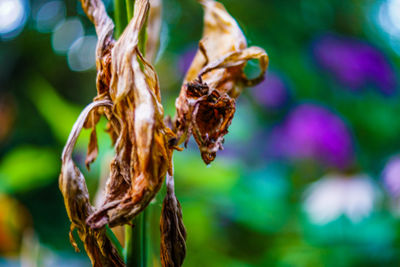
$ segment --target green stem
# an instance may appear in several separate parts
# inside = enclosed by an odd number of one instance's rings
[[[115,33],[115,38],[117,39],[121,35],[127,24],[127,17],[125,13],[125,4],[123,0],[114,0],[114,5]]]
[[[113,244],[114,244],[120,256],[122,257],[123,253],[123,249],[120,243],[117,238],[109,227],[110,226],[106,226],[106,233],[109,238]]]
[[[144,209],[138,216],[134,218],[133,222],[134,228],[128,225],[125,229],[126,231],[125,235],[126,239],[126,267],[147,267],[147,244],[146,240],[147,236],[147,209]],[[147,23],[147,16],[146,20],[139,34],[139,40],[138,47],[144,57],[145,55],[145,49],[147,38],[147,33],[146,29]],[[140,61],[142,69],[144,68]],[[129,19],[129,13],[128,15],[128,21]]]
[[[124,260],[127,267],[146,267],[147,263],[146,238],[147,226],[146,228],[147,218],[146,211],[144,211],[136,217],[132,222],[133,226],[129,225],[125,225],[125,239]],[[116,29],[115,34],[117,39],[121,34],[133,16],[134,8],[134,0],[114,0],[115,24]],[[147,22],[147,17],[145,24],[139,34],[139,48],[144,57],[145,55],[145,49],[147,38],[146,30]]]
[[[129,23],[133,16],[134,8],[134,0],[125,0],[126,9],[127,15],[127,19],[128,23]]]
[[[129,225],[125,225],[125,252],[124,257],[127,267],[146,267],[145,234],[145,216],[144,212],[140,213],[133,221],[133,227]]]
[[[147,32],[148,16],[149,13],[147,13],[145,21],[143,26],[139,34],[139,40],[138,47],[144,58],[146,55],[146,50],[147,36]]]

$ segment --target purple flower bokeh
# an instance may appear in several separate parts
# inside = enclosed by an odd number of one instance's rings
[[[359,90],[366,85],[372,84],[378,88],[383,94],[390,95],[395,92],[397,84],[394,69],[385,56],[375,47],[363,41],[351,38],[348,38],[330,34],[326,34],[316,39],[313,43],[312,48],[312,52],[317,64],[333,74],[342,84],[355,90]]]
[[[178,60],[178,67],[179,71],[182,76],[185,76],[195,56],[197,51],[197,47],[194,45],[183,50]]]
[[[304,159],[311,159],[326,165],[342,169],[347,167],[352,164],[354,153],[351,133],[341,118],[336,115],[324,107],[313,104],[302,104],[294,109],[283,123],[272,130],[270,137],[268,149],[269,153],[273,156],[282,157],[293,160]]]
[[[386,189],[390,194],[391,196],[396,197],[400,197],[400,156],[395,156],[389,160],[385,166],[383,171],[382,174],[382,178],[384,185]]]
[[[288,102],[289,96],[289,92],[288,88],[286,84],[279,74],[269,71],[266,76],[265,80],[261,83],[250,90],[256,102],[262,106],[268,109],[276,109],[281,107]]]

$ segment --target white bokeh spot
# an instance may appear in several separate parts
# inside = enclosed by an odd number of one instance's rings
[[[71,47],[73,43],[84,35],[84,30],[83,26],[81,22],[78,18],[70,18],[66,20],[59,23],[55,28],[52,37],[52,45],[54,50],[58,53],[63,54],[67,52]]]
[[[22,0],[0,0],[0,36],[6,39],[11,38],[17,35],[22,29],[26,21],[26,6]]]
[[[368,216],[372,211],[377,198],[377,193],[371,180],[367,175],[359,175],[349,177],[331,174],[324,177],[310,186],[310,187],[306,192],[306,198],[303,206],[308,215],[311,222],[318,225],[323,225],[335,220],[344,215],[350,219],[354,223],[358,223]]]
[[[95,68],[95,53],[97,41],[97,37],[92,35],[90,36],[85,36],[78,39],[74,42],[68,52],[68,64],[71,70],[76,71],[83,71]]]

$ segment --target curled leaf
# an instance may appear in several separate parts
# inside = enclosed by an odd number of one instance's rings
[[[183,223],[181,206],[175,195],[174,188],[174,180],[172,176],[167,174],[166,182],[167,188],[167,193],[164,199],[162,209],[160,222],[161,238],[161,262],[163,267],[177,267],[182,266],[186,253],[186,230]]]
[[[95,27],[98,38],[96,50],[97,81],[98,95],[95,100],[109,99],[108,90],[111,78],[110,70],[111,60],[111,50],[114,44],[113,33],[114,25],[107,13],[104,5],[101,0],[80,0],[84,11]],[[99,120],[101,114],[97,113],[96,111],[92,111],[87,121],[84,126],[86,128],[92,128],[88,150],[85,162],[87,169],[90,169],[90,164],[95,161],[98,153],[97,136],[95,127]],[[116,120],[108,114],[108,119],[111,121]]]
[[[107,95],[109,86],[110,78],[111,48],[113,47],[114,41],[113,36],[114,24],[111,19],[108,15],[105,8],[104,3],[100,0],[80,0],[84,11],[95,27],[98,39],[96,50],[97,83],[97,88],[99,96]]]
[[[111,227],[128,223],[149,204],[159,190],[170,164],[172,151],[168,145],[168,141],[174,134],[164,125],[158,78],[153,67],[142,55],[138,48],[138,40],[139,34],[149,10],[149,0],[136,0],[134,10],[134,16],[112,50],[110,97],[114,105],[111,115],[118,119],[118,126],[113,131],[118,134],[115,143],[115,156],[111,164],[111,174],[107,183],[105,201],[93,215],[88,218],[87,222],[92,228],[99,229],[108,223]]]
[[[244,86],[252,86],[262,81],[268,65],[268,56],[262,48],[256,47],[247,47],[246,40],[236,21],[232,18],[221,3],[211,0],[200,0],[205,12],[203,37],[199,43],[199,49],[186,75],[179,97],[176,102],[177,114],[175,121],[175,129],[179,138],[178,143],[186,141],[192,133],[200,149],[203,160],[207,164],[213,161],[218,150],[223,149],[224,136],[227,132],[236,108],[236,99],[240,94]],[[257,59],[261,70],[259,76],[250,80],[244,73],[244,68],[247,62],[253,59]]]
[[[162,14],[161,15],[162,7],[162,0],[150,0],[150,7],[146,31],[147,32],[146,53],[146,58],[149,62],[153,62],[156,57],[159,45],[160,38],[160,34],[162,22],[161,18]]]
[[[81,130],[86,120],[89,113],[94,109],[104,106],[110,106],[113,104],[109,101],[100,101],[91,103],[82,112],[74,125],[62,154],[62,167],[59,179],[59,186],[63,195],[64,201],[68,216],[71,222],[70,241],[78,252],[78,249],[72,234],[72,229],[77,229],[78,234],[84,245],[87,253],[92,262],[93,266],[124,266],[123,262],[114,246],[105,234],[105,229],[94,230],[86,225],[86,219],[95,211],[89,201],[89,196],[86,184],[83,175],[75,164],[72,159],[72,152]]]
[[[85,162],[85,164],[88,170],[90,170],[90,164],[94,162],[97,157],[98,153],[98,148],[96,128],[92,129],[90,136],[90,142],[89,140],[88,150]]]
[[[91,128],[91,132],[88,147],[87,156],[86,154],[85,164],[87,169],[90,170],[90,164],[94,162],[97,157],[98,153],[98,144],[97,139],[96,126],[100,119],[100,115],[96,108],[90,112],[90,113],[84,125],[84,128]]]
[[[177,114],[174,122],[164,120],[164,116],[158,78],[153,66],[148,62],[154,59],[158,45],[158,37],[161,25],[161,0],[136,0],[133,17],[118,40],[113,39],[113,23],[108,16],[101,0],[81,0],[83,9],[95,26],[98,37],[96,55],[97,77],[97,94],[93,103],[84,109],[74,126],[63,152],[60,186],[71,223],[71,230],[76,229],[94,266],[124,266],[117,251],[105,234],[105,225],[116,226],[130,223],[132,219],[144,210],[159,190],[167,173],[167,194],[163,203],[161,222],[161,257],[163,266],[181,266],[186,253],[186,231],[182,221],[182,211],[174,192],[174,182],[172,176],[172,151],[181,143],[193,135],[200,149],[203,160],[208,164],[214,159],[218,150],[222,148],[223,141],[236,110],[236,100],[244,87],[253,85],[261,81],[268,65],[268,57],[264,50],[258,47],[247,47],[246,39],[236,22],[220,3],[210,0],[200,0],[205,10],[203,37],[199,44],[199,49],[187,74],[179,96],[176,102]],[[88,192],[84,177],[71,158],[72,151],[82,127],[92,129],[86,161],[87,168],[95,159],[98,152],[96,126],[101,115],[105,115],[108,120],[107,129],[114,145],[115,155],[112,159],[103,197],[97,209],[90,204]],[[244,73],[245,66],[250,59],[258,59],[261,72],[259,76],[250,80]],[[139,35],[147,18],[149,25],[147,32],[147,58],[139,50]],[[77,247],[71,232],[71,243]],[[166,122],[174,131],[167,127]]]

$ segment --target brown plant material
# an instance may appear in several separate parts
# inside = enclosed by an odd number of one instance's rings
[[[95,27],[98,38],[96,50],[97,81],[98,96],[94,100],[105,99],[109,99],[108,93],[111,76],[110,75],[111,51],[115,41],[113,38],[114,25],[110,17],[107,15],[105,7],[101,0],[80,0],[84,11]],[[95,161],[98,153],[98,149],[96,129],[96,125],[100,118],[100,113],[92,111],[88,119],[83,127],[92,129],[90,137],[90,141],[88,146],[88,150],[85,162],[87,169],[90,169],[90,164]],[[109,120],[116,120],[113,118],[111,119],[109,114]]]
[[[95,27],[98,39],[96,50],[96,57],[97,79],[97,88],[99,97],[102,97],[104,94],[107,95],[109,88],[110,78],[111,80],[110,72],[111,54],[111,50],[113,46],[115,41],[113,37],[114,24],[111,19],[108,15],[105,8],[104,3],[100,0],[80,0],[84,11]]]
[[[147,24],[146,33],[147,31],[146,53],[145,57],[149,62],[153,62],[156,58],[159,46],[160,38],[160,34],[162,23],[161,17],[162,17],[162,0],[150,0],[150,7]]]
[[[186,75],[179,97],[176,102],[177,114],[175,121],[175,128],[180,142],[187,141],[192,133],[198,145],[204,162],[208,164],[214,160],[217,151],[223,148],[224,137],[232,120],[236,107],[236,99],[240,94],[244,86],[252,86],[262,81],[268,65],[268,56],[262,48],[256,47],[247,47],[246,40],[236,21],[232,18],[221,3],[211,0],[201,0],[204,10],[204,26],[203,37],[200,42],[198,51]],[[244,68],[247,62],[253,59],[258,59],[261,72],[257,78],[249,79],[244,73]]]
[[[113,103],[112,116],[118,119],[118,127],[114,129],[118,136],[115,145],[115,156],[111,164],[111,175],[107,184],[105,202],[93,215],[88,218],[87,222],[92,228],[99,229],[108,223],[111,227],[128,223],[149,204],[159,190],[170,164],[172,151],[168,145],[168,140],[175,135],[163,124],[163,114],[158,79],[154,69],[148,61],[143,57],[138,48],[138,37],[146,18],[149,7],[148,0],[136,0],[134,10],[134,16],[111,51],[111,78],[109,95]]]
[[[161,214],[160,224],[161,236],[161,246],[160,249],[162,267],[178,267],[182,265],[186,254],[186,230],[183,223],[181,206],[175,195],[174,188],[174,181],[173,176],[167,174],[166,183],[167,193],[164,199]]]
[[[1,124],[0,131],[0,143],[4,141],[9,135],[13,128],[16,115],[14,99],[9,95],[5,94],[0,94],[0,126]]]
[[[84,123],[90,111],[98,108],[102,106],[110,106],[113,104],[108,101],[100,101],[92,103],[85,108],[74,125],[62,154],[62,167],[59,182],[60,189],[63,195],[66,209],[71,223],[70,240],[77,252],[79,250],[72,234],[73,229],[77,229],[78,234],[84,245],[86,251],[94,266],[125,266],[117,251],[111,242],[106,236],[105,229],[95,230],[86,225],[86,219],[95,211],[89,201],[89,196],[86,184],[83,175],[75,164],[72,159],[72,152]]]
[[[161,25],[161,0],[135,0],[134,16],[118,40],[113,39],[113,23],[108,16],[101,0],[81,0],[83,9],[95,26],[98,37],[96,53],[97,79],[97,95],[92,103],[83,110],[72,130],[62,155],[62,167],[59,183],[71,225],[70,240],[77,249],[71,230],[76,229],[94,266],[124,266],[116,250],[105,234],[104,226],[108,224],[112,227],[131,223],[132,219],[144,210],[159,190],[167,173],[167,194],[163,203],[161,221],[161,257],[163,266],[181,266],[186,253],[186,231],[182,221],[182,211],[174,192],[174,181],[172,177],[172,151],[182,142],[188,139],[192,133],[200,149],[203,160],[208,164],[214,159],[224,140],[236,108],[236,99],[240,94],[244,86],[251,86],[261,81],[268,65],[268,57],[264,50],[258,47],[247,47],[246,40],[236,22],[227,12],[221,4],[211,0],[201,0],[205,10],[205,24],[203,37],[199,44],[199,50],[187,74],[179,97],[176,102],[177,115],[174,121],[166,120],[167,126],[174,128],[174,132],[165,125],[158,78],[153,66],[148,62],[154,60],[158,45],[158,37]],[[82,128],[92,129],[85,162],[87,167],[96,159],[98,152],[96,125],[103,114],[108,120],[107,130],[114,145],[115,155],[111,161],[109,173],[101,203],[96,209],[90,204],[88,192],[84,177],[72,160],[72,151]],[[261,71],[260,75],[254,79],[248,79],[243,70],[247,62],[252,59],[258,59]],[[139,35],[148,17],[147,58],[139,50]],[[150,9],[149,2],[153,5]]]

